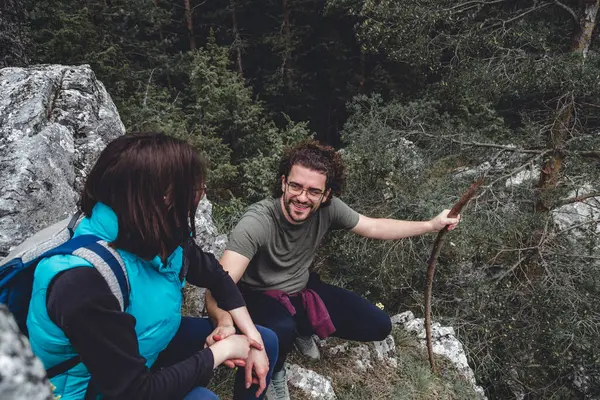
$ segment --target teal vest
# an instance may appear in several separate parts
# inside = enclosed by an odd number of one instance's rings
[[[177,331],[181,322],[182,284],[179,275],[182,265],[183,249],[178,247],[163,264],[158,256],[149,261],[143,260],[129,252],[117,249],[126,267],[130,286],[129,306],[125,311],[135,317],[136,321],[135,329],[137,336],[141,355],[147,359],[146,366],[151,367],[161,351],[165,349]],[[58,273],[76,267],[85,266],[94,267],[86,261],[73,255],[57,255],[40,261],[34,273],[33,289],[27,321],[31,346],[34,353],[40,358],[46,369],[54,366],[76,355],[75,351],[61,329],[50,320],[46,307],[47,287]],[[118,232],[118,218],[111,208],[101,203],[97,203],[90,218],[84,218],[76,228],[74,237],[84,234],[93,234],[110,243],[116,239]],[[91,373],[80,363],[70,370],[51,379],[52,384],[56,387],[55,396],[60,395],[62,400],[79,400],[84,398]]]

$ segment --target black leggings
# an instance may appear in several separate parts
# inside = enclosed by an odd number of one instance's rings
[[[332,336],[348,340],[363,341],[378,341],[383,340],[390,334],[392,326],[389,315],[365,299],[347,290],[321,282],[317,273],[312,273],[306,287],[315,291],[322,299],[329,313],[336,330]],[[279,355],[274,371],[281,371],[287,355],[291,351],[295,339],[298,335],[307,336],[313,332],[299,297],[291,297],[292,303],[296,309],[296,315],[292,316],[279,302],[258,292],[252,292],[244,295],[247,306],[254,323],[264,326],[275,332],[279,340]]]

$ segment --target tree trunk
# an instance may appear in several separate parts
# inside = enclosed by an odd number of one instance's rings
[[[358,90],[360,94],[364,93],[364,88],[366,77],[365,67],[366,61],[366,56],[365,51],[364,51],[361,46],[360,50],[360,54],[359,77],[359,86]]]
[[[600,4],[600,0],[583,0],[583,9],[579,21],[579,25],[573,33],[571,50],[582,55],[585,59],[587,55],[592,39],[592,35],[596,24],[596,20]]]
[[[190,5],[190,0],[184,0],[185,13],[185,17],[187,26],[188,34],[189,38],[190,50],[193,51],[196,49],[196,45],[193,28],[193,24],[192,11]]]
[[[163,35],[162,28],[163,27],[159,28],[159,36],[162,44],[163,39]],[[154,0],[154,7],[157,11],[159,8],[159,0]]]
[[[231,14],[233,30],[234,43],[234,47],[236,54],[236,62],[238,71],[240,76],[244,77],[243,69],[241,49],[241,38],[239,34],[238,26],[237,22],[236,13],[235,0],[230,0]]]
[[[538,192],[538,197],[536,203],[536,212],[547,212],[550,208],[550,200],[548,197],[548,190],[556,187],[565,156],[565,142],[574,124],[574,99],[570,96],[566,101],[562,101],[557,108],[557,113],[549,133],[549,145],[552,149],[552,152],[546,160],[541,168],[540,179],[537,186]],[[600,0],[583,0],[581,4],[579,23],[573,32],[572,39],[571,51],[581,55],[584,60],[590,47],[600,4]]]
[[[290,14],[289,9],[287,5],[287,0],[282,0],[283,18],[283,27],[284,45],[283,58],[281,70],[282,75],[286,82],[288,88],[291,88],[292,84],[290,65],[291,41]]]
[[[548,198],[548,190],[555,187],[558,183],[559,173],[563,164],[565,155],[565,141],[572,128],[574,116],[574,99],[570,96],[566,101],[559,105],[555,120],[550,128],[549,137],[549,146],[553,149],[544,163],[540,173],[540,179],[538,183],[538,196],[536,204],[536,212],[546,212],[550,210],[551,199]]]

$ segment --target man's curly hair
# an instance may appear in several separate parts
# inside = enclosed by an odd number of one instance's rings
[[[290,148],[286,149],[280,163],[278,177],[285,176],[287,179],[293,165],[300,165],[312,170],[318,171],[326,175],[326,189],[331,189],[331,194],[322,204],[324,206],[330,204],[331,195],[340,196],[346,181],[346,170],[340,154],[331,146],[324,145],[315,140],[307,139]],[[281,187],[279,179],[273,193],[274,197],[279,197],[281,194]]]

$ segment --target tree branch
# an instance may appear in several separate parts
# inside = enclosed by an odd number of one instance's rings
[[[600,151],[569,151],[569,153],[571,153],[582,156],[583,157],[600,158]]]
[[[442,10],[443,11],[450,11],[454,10],[458,8],[476,5],[490,5],[505,2],[508,0],[496,0],[488,1],[474,0],[472,1],[467,1],[463,3],[458,4],[452,7]],[[461,11],[465,11],[463,10],[458,10]]]
[[[514,17],[507,20],[499,21],[501,22],[489,26],[485,28],[490,29],[496,28],[501,26],[503,27],[508,24],[524,17],[533,12],[548,6],[552,4],[550,3],[545,3],[538,6],[535,6]]]
[[[427,284],[425,292],[425,321],[426,339],[429,359],[432,372],[436,372],[435,359],[434,361],[433,352],[431,332],[431,305],[432,287],[435,270],[435,266],[444,242],[445,236],[448,231],[448,226],[445,226],[437,235],[428,264],[427,273]],[[460,213],[462,209],[475,193],[479,187],[483,184],[483,179],[480,179],[472,184],[467,191],[463,194],[459,200],[452,208],[448,215],[449,218],[454,218]]]
[[[556,206],[557,207],[561,206],[578,202],[581,202],[587,199],[595,197],[600,197],[600,192],[593,192],[588,194],[566,199],[557,203]]]
[[[147,83],[144,97],[143,102],[143,108],[146,109],[147,107],[147,99],[149,87],[151,83],[152,77],[155,70],[155,68],[152,70]]]
[[[440,138],[457,144],[468,146],[485,147],[496,148],[505,150],[510,151],[522,153],[541,154],[547,150],[527,149],[523,149],[508,145],[502,145],[494,143],[476,142],[475,141],[467,142],[451,138],[445,137],[440,137],[423,132],[419,132],[419,133],[431,138],[440,139]]]
[[[576,23],[579,24],[579,18],[573,9],[561,2],[557,0],[554,0],[554,4],[562,8],[568,12],[573,18]]]

